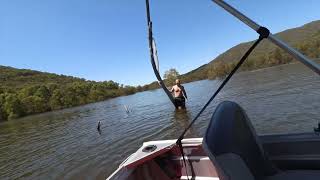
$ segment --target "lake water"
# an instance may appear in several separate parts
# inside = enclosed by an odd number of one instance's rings
[[[139,148],[144,141],[178,138],[178,136],[202,107],[221,82],[217,80],[205,80],[191,83],[185,85],[189,98],[187,102],[187,112],[176,112],[163,91],[159,89],[135,94],[130,96],[122,97],[80,107],[26,117],[22,119],[0,123],[0,179],[104,179],[113,172],[125,158]],[[204,132],[216,105],[221,101],[229,100],[238,102],[247,112],[259,134],[286,133],[311,132],[320,120],[320,78],[314,73],[298,64],[291,64],[260,70],[236,74],[194,125],[185,137],[201,137]],[[96,129],[98,120],[102,122],[101,135]],[[127,114],[124,105],[128,106],[131,112]]]

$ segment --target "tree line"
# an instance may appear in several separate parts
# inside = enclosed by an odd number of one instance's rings
[[[77,81],[65,84],[50,83],[37,85],[26,85],[22,88],[18,88],[0,87],[0,120],[9,120],[32,114],[39,113],[66,108],[77,106],[104,100],[115,97],[132,94],[142,90],[142,87],[124,86],[112,81],[96,82],[79,80]]]

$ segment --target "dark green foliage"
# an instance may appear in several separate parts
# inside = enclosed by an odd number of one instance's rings
[[[5,98],[5,94],[1,93],[0,96],[0,121],[5,120],[7,119],[7,115],[4,109]]]
[[[14,119],[20,117],[24,115],[23,106],[17,95],[18,94],[6,93],[4,95],[3,111],[3,115],[5,119]]]
[[[64,101],[63,96],[64,98],[63,91],[61,89],[57,88],[58,89],[53,89],[52,92],[52,96],[51,96],[49,101],[49,105],[51,109],[51,110],[55,110],[62,109],[64,106]]]
[[[47,102],[44,98],[42,98],[38,96],[32,95],[25,98],[21,99],[21,103],[23,108],[23,112],[26,114],[38,113],[43,112],[50,110],[49,104],[47,104],[48,100]]]
[[[104,100],[119,96],[132,94],[144,90],[140,85],[139,89],[132,86],[121,86],[117,83],[113,81],[95,82],[73,77],[35,71],[22,69],[17,69],[9,67],[0,66],[0,120],[7,120],[16,118],[31,114],[71,107]]]

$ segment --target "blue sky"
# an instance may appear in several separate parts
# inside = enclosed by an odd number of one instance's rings
[[[155,80],[149,60],[146,25],[145,8],[145,0],[0,0],[0,64],[20,68],[24,68],[75,76],[97,81],[108,80],[114,80],[121,83],[132,85],[145,84]],[[209,0],[150,0],[154,31],[157,43],[160,62],[160,69],[162,73],[173,66],[181,73],[185,73],[211,60],[224,51],[241,42],[255,39],[257,35],[250,29],[215,5]],[[228,2],[253,19],[263,25],[268,27],[274,33],[290,28],[300,26],[311,21],[320,19],[319,7],[320,1],[316,0],[301,1],[281,0],[258,1],[254,0],[228,0]]]

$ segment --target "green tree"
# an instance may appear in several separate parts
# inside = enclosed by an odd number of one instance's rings
[[[136,91],[139,92],[143,91],[143,87],[139,85],[136,87]]]
[[[49,107],[47,103],[47,101],[43,98],[38,96],[32,95],[34,96],[29,96],[21,100],[21,102],[23,106],[24,112],[28,114],[31,114],[45,112],[51,109]]]
[[[53,92],[51,97],[50,98],[49,105],[50,103],[50,108],[53,110],[62,109],[64,107],[63,96],[63,91],[59,89],[55,89]]]
[[[113,82],[115,81],[109,80],[111,81],[105,81],[101,83],[105,86],[106,89],[118,89],[119,87],[119,83]]]
[[[12,94],[10,93],[5,95],[5,102],[3,106],[3,111],[4,109],[5,114],[7,114],[7,118],[10,119],[14,119],[20,117],[24,114],[22,105],[19,99],[18,99],[16,94]]]
[[[177,79],[180,75],[176,69],[174,68],[172,68],[170,69],[166,71],[165,71],[164,75],[164,79],[165,79],[168,85],[172,85],[175,81],[175,79]]]
[[[37,90],[40,86],[36,85],[32,85],[34,86],[25,86],[24,88],[20,89],[18,93],[19,99],[21,99],[31,96],[35,94]]]
[[[124,89],[125,94],[127,95],[134,94],[136,92],[136,88],[132,86],[125,86]]]
[[[68,88],[70,94],[71,93],[75,100],[77,105],[86,104],[87,102],[87,98],[91,88],[91,84],[82,82],[74,82],[76,83],[72,83]]]
[[[272,53],[270,59],[270,64],[273,65],[281,64],[283,56],[282,58],[282,54],[279,48],[276,48]]]
[[[39,97],[45,100],[45,101],[49,101],[51,95],[48,88],[45,86],[42,85],[38,87],[34,94],[34,95]]]
[[[51,91],[51,94],[54,90],[59,89],[59,85],[55,83],[49,83],[46,85],[50,93]]]
[[[5,99],[5,95],[6,94],[2,93],[0,95],[0,121],[7,120],[7,116],[8,116],[4,109]]]

